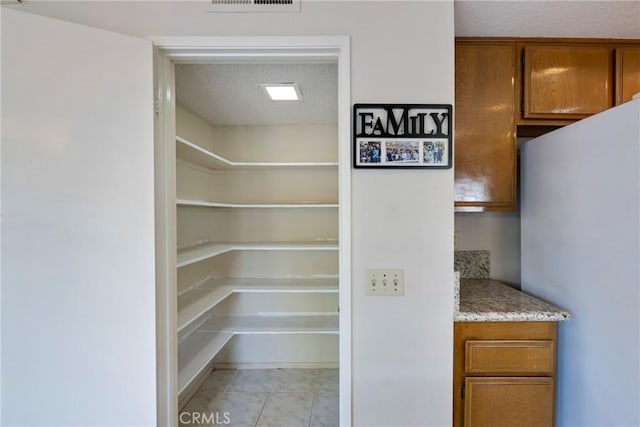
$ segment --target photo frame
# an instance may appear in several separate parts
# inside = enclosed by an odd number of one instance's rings
[[[406,168],[448,169],[452,167],[452,106],[448,104],[355,104],[353,108],[353,164],[355,168]]]

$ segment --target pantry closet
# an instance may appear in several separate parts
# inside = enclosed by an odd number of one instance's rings
[[[338,368],[338,252],[339,246],[337,86],[337,64],[250,64],[176,64],[176,161],[178,390],[179,407],[183,407],[214,368]],[[278,102],[268,99],[259,83],[297,81],[304,100]]]

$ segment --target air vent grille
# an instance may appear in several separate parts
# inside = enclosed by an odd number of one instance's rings
[[[206,12],[299,12],[301,0],[211,0],[211,6]]]
[[[289,5],[293,4],[293,0],[254,0],[254,4],[259,5]]]
[[[212,0],[212,4],[215,6],[222,5],[226,5],[231,6],[238,5],[242,6],[243,5],[249,5],[253,4],[253,0]]]

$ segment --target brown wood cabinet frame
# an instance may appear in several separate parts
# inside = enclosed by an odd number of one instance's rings
[[[507,212],[516,210],[517,186],[517,144],[515,130],[517,115],[514,118],[514,126],[511,144],[512,144],[509,162],[509,170],[508,175],[511,177],[507,191],[510,194],[506,200],[486,201],[467,201],[455,200],[455,212],[467,212],[500,211]],[[465,38],[458,38],[456,44],[473,46],[502,47],[511,47],[515,44],[509,40],[491,39]],[[514,53],[513,61],[514,65],[513,74],[515,77],[513,91],[513,95],[515,102],[519,102],[518,85],[517,80],[519,59],[517,50],[514,49]],[[457,120],[454,120],[454,126],[457,126]]]
[[[620,62],[620,48],[631,47],[636,48],[640,47],[640,40],[634,39],[594,39],[572,38],[523,38],[501,37],[456,37],[456,44],[497,46],[502,45],[515,46],[516,58],[515,83],[515,125],[514,132],[516,136],[535,137],[543,134],[558,127],[574,123],[577,119],[569,118],[556,118],[550,119],[524,118],[523,111],[525,98],[524,85],[524,49],[528,46],[545,46],[606,47],[611,49],[614,67],[612,94],[616,105],[622,102],[621,96],[622,86],[622,73],[619,66]],[[465,201],[459,200],[455,202],[455,212],[510,211],[514,211],[517,207],[517,146],[515,146],[512,164],[513,182],[512,201],[506,202],[501,200]],[[454,121],[454,126],[458,127],[460,124]],[[491,162],[492,158],[485,161]]]
[[[557,322],[531,322],[454,322],[454,336],[453,387],[453,427],[460,427],[464,426],[464,410],[463,387],[466,378],[487,377],[495,377],[514,378],[538,376],[552,378],[555,396],[555,382],[556,362],[555,357],[557,338]],[[493,341],[498,340],[551,341],[553,346],[553,359],[551,372],[530,372],[524,373],[506,372],[498,374],[494,372],[466,374],[465,369],[465,353],[466,341],[473,341],[484,340]]]

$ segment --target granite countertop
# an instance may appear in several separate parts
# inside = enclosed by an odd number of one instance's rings
[[[564,310],[513,288],[498,281],[489,279],[460,279],[459,308],[457,304],[457,297],[454,317],[454,321],[563,321],[570,319],[570,314]]]

